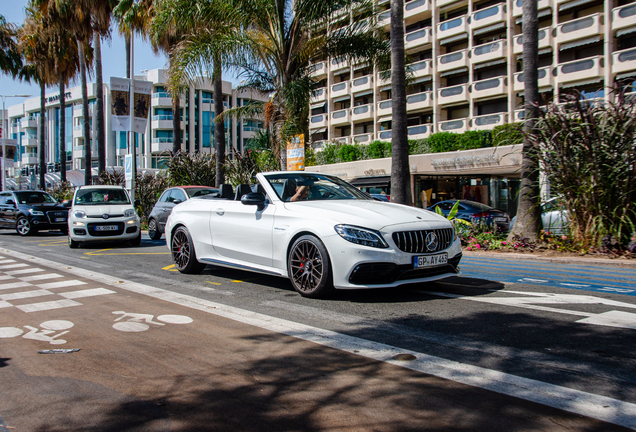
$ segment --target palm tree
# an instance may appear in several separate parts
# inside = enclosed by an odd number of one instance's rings
[[[520,194],[515,225],[509,235],[511,239],[516,235],[522,235],[533,242],[537,241],[541,224],[541,210],[539,204],[539,171],[537,153],[531,134],[533,134],[538,113],[539,100],[538,81],[538,34],[537,1],[523,1],[523,62],[524,84],[525,114],[523,150],[523,157],[521,171]]]
[[[18,27],[11,23],[7,23],[4,16],[0,15],[0,71],[4,73],[12,75],[14,78],[18,76],[19,72],[22,67],[22,58],[19,51],[16,39]]]

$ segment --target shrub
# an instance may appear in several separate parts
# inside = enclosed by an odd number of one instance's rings
[[[251,184],[255,182],[255,176],[259,171],[257,151],[247,150],[244,154],[238,153],[234,153],[232,158],[227,158],[224,165],[226,181],[236,187],[241,184]]]
[[[463,150],[476,149],[484,147],[488,147],[492,145],[491,135],[490,131],[468,131],[458,135],[456,143],[454,150]]]
[[[350,162],[362,159],[361,158],[362,152],[359,145],[355,144],[349,145],[351,144],[342,144],[338,150],[337,154],[338,158],[344,162]]]
[[[215,186],[216,176],[216,162],[213,154],[197,153],[192,154],[180,151],[173,155],[168,162],[167,169],[168,174],[171,185],[175,186],[182,185],[192,185]]]
[[[140,201],[140,205],[136,208],[143,224],[146,224],[152,209],[163,191],[170,186],[168,177],[164,173],[158,172],[160,173],[152,174],[147,172],[145,173],[138,173],[136,177],[135,188],[135,199]]]
[[[426,154],[432,152],[429,144],[428,143],[427,139],[421,139],[417,140],[408,140],[409,146],[409,154]]]
[[[374,159],[386,157],[384,155],[386,147],[386,142],[377,140],[370,143],[366,148],[366,153],[369,159]]]
[[[522,144],[524,135],[523,134],[523,125],[520,123],[508,123],[503,125],[497,126],[493,129],[492,134],[492,146]]]
[[[341,162],[338,156],[338,150],[341,144],[336,142],[337,143],[328,143],[324,145],[322,151],[318,153],[317,158],[317,162],[319,165],[330,164]]]
[[[67,200],[72,199],[74,192],[75,188],[72,183],[67,181],[65,182],[56,183],[53,187],[46,190],[51,196],[58,200]]]
[[[433,153],[445,152],[454,151],[457,146],[457,141],[460,134],[449,132],[436,132],[438,133],[431,134],[428,139],[427,142],[430,148]]]

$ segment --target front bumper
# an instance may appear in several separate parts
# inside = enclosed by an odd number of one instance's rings
[[[140,221],[136,218],[130,218],[122,219],[118,218],[105,221],[96,222],[89,219],[73,219],[69,221],[69,235],[73,241],[83,242],[122,241],[131,240],[139,236],[140,230]],[[105,231],[99,229],[106,226],[111,227],[117,227],[114,229]]]

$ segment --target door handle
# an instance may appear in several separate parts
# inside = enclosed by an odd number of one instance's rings
[[[215,210],[216,214],[220,216],[224,215],[224,209],[220,208],[216,209]]]

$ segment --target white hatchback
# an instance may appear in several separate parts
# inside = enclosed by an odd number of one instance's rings
[[[77,189],[72,200],[68,217],[68,236],[70,248],[77,248],[81,242],[128,241],[134,246],[139,246],[141,239],[140,220],[126,190],[120,186],[98,185],[87,185]]]

